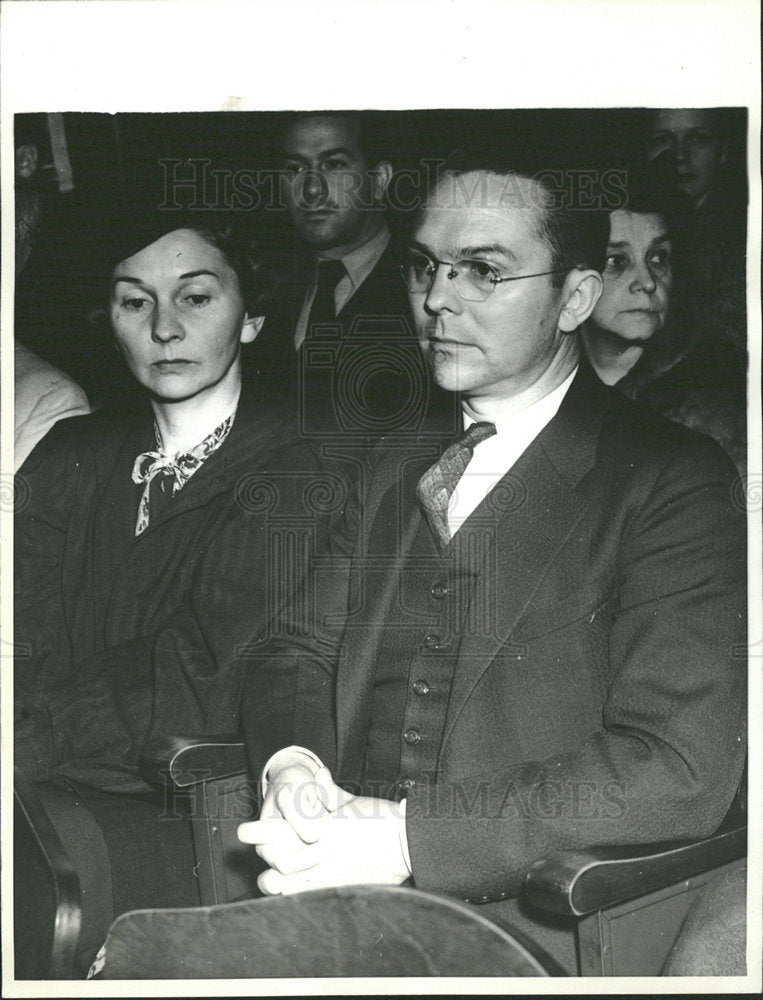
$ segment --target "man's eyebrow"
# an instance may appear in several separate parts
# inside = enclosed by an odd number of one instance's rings
[[[468,257],[489,254],[497,254],[503,256],[512,261],[516,261],[517,257],[513,251],[501,244],[495,243],[475,246],[466,246],[454,251],[460,257]]]
[[[343,155],[348,158],[352,158],[353,154],[349,148],[343,146],[339,146],[328,149],[319,151],[318,159],[324,159],[332,156]],[[300,153],[285,151],[283,154],[283,160],[295,160],[303,162],[308,162],[309,158]]]
[[[517,261],[516,254],[508,248],[501,244],[492,243],[488,244],[461,247],[452,249],[449,254],[454,260],[489,254],[496,254],[501,255],[512,261]],[[430,247],[414,239],[411,243],[411,247],[420,250],[433,258],[433,253]]]

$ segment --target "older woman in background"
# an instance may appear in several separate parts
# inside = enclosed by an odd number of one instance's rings
[[[582,333],[587,355],[602,380],[633,398],[637,398],[675,420],[716,438],[743,472],[745,463],[745,396],[744,373],[733,345],[706,337],[696,324],[691,293],[697,276],[690,274],[686,244],[690,241],[689,206],[671,187],[669,178],[660,172],[629,170],[627,204],[609,213],[610,231],[602,270],[603,292]]]

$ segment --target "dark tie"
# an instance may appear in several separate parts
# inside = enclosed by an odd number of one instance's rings
[[[424,473],[417,486],[417,496],[431,527],[443,546],[447,545],[451,538],[448,523],[448,508],[451,497],[472,458],[474,449],[478,443],[496,434],[495,424],[488,422],[479,422],[473,424],[447,448],[438,461]]]
[[[306,339],[311,338],[316,327],[323,324],[332,324],[336,318],[335,297],[336,284],[347,274],[346,269],[341,260],[327,260],[318,262],[316,269],[316,290],[308,318],[305,335]]]

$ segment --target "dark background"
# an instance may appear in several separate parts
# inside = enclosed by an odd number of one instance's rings
[[[276,259],[289,252],[292,238],[285,210],[278,202],[276,180],[267,174],[278,166],[278,138],[285,120],[285,113],[206,112],[202,113],[66,113],[63,117],[75,189],[59,194],[45,134],[45,116],[16,116],[17,143],[23,131],[38,131],[42,154],[38,177],[44,193],[43,226],[37,246],[16,287],[16,335],[22,342],[77,379],[96,404],[130,389],[108,335],[88,322],[88,315],[104,301],[98,281],[113,222],[145,207],[179,212],[181,206],[198,212],[233,211]],[[536,161],[598,171],[643,156],[647,112],[642,109],[426,110],[369,113],[374,131],[396,169],[411,170],[426,183],[426,162],[440,162],[460,150],[520,159],[531,150]],[[746,111],[734,110],[727,174],[736,187],[745,186]],[[400,199],[412,200],[416,192],[409,178],[397,188]],[[404,227],[408,219],[391,205],[392,228]]]

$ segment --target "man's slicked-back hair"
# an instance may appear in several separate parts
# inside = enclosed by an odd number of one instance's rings
[[[511,189],[512,179],[534,182],[537,186],[528,206],[535,210],[538,237],[548,246],[551,253],[551,268],[557,273],[552,276],[552,282],[557,288],[562,285],[567,274],[575,268],[596,268],[607,243],[608,231],[608,217],[601,210],[573,204],[569,194],[575,190],[575,185],[568,182],[568,172],[564,166],[531,164],[513,156],[511,163],[499,156],[475,156],[459,151],[446,160],[437,178],[437,182],[447,175],[458,176],[474,172],[483,172],[507,178],[507,190]]]
[[[382,161],[391,159],[391,142],[385,120],[379,113],[371,111],[337,110],[325,110],[294,112],[284,117],[281,133],[282,138],[289,129],[299,122],[314,119],[326,119],[351,123],[356,130],[357,144],[366,161],[367,167],[372,168]]]

